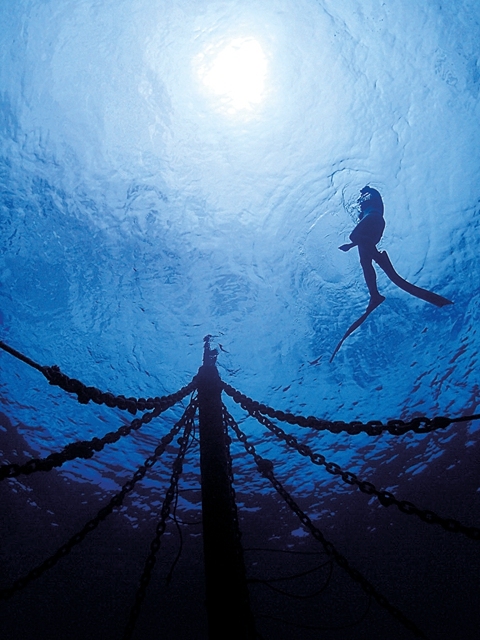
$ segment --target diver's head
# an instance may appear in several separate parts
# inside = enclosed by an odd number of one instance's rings
[[[377,190],[373,188],[368,185],[366,185],[360,190],[360,194],[359,201],[365,201],[376,197],[381,198],[380,194]]]
[[[373,188],[366,184],[360,191],[360,196],[358,199],[358,201],[361,211],[359,216],[361,220],[363,216],[372,211],[375,211],[383,215],[383,202],[380,194],[377,190]]]

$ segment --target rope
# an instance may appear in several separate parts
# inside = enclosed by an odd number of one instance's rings
[[[11,355],[27,364],[28,365],[36,369],[42,373],[44,373],[44,367],[43,367],[29,358],[13,348],[8,345],[2,341],[0,341],[0,348],[11,354]]]
[[[306,600],[317,596],[321,593],[325,591],[329,584],[333,573],[333,562],[329,559],[328,561],[305,571],[292,575],[282,577],[259,579],[261,578],[251,578],[246,581],[250,584],[262,584],[279,593],[293,599]],[[274,586],[272,583],[277,582],[283,582],[300,578],[310,575],[328,566],[328,575],[323,585],[312,593],[306,594],[294,594]]]
[[[398,436],[403,435],[410,431],[421,434],[429,433],[439,429],[443,429],[456,422],[462,422],[480,419],[480,414],[450,418],[440,416],[430,419],[424,416],[414,418],[407,422],[400,420],[391,420],[385,423],[373,420],[366,423],[355,421],[348,423],[341,421],[330,421],[310,416],[297,416],[291,413],[277,410],[254,400],[237,390],[227,383],[223,383],[223,389],[236,403],[249,412],[256,411],[271,418],[290,424],[314,429],[318,431],[326,430],[336,434],[346,431],[350,435],[357,435],[362,432],[370,436],[379,436],[386,432]]]

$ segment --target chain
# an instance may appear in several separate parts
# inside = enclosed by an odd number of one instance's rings
[[[480,419],[480,414],[453,418],[437,416],[431,419],[424,416],[414,418],[407,422],[400,420],[390,420],[385,424],[380,421],[372,420],[365,423],[354,421],[348,423],[341,421],[330,421],[317,418],[313,416],[297,416],[288,412],[276,410],[266,405],[253,400],[240,392],[227,383],[223,383],[223,389],[235,402],[249,411],[257,411],[274,419],[293,425],[321,430],[327,430],[335,434],[346,432],[353,436],[363,432],[370,436],[379,436],[386,432],[399,437],[410,431],[420,434],[425,434],[439,429],[443,429],[455,422],[462,422]]]
[[[137,411],[151,410],[162,405],[164,401],[171,402],[171,407],[196,389],[196,378],[194,377],[191,382],[170,396],[150,398],[135,398],[103,392],[92,386],[87,386],[77,379],[71,378],[64,374],[57,365],[49,366],[42,366],[0,340],[0,348],[16,358],[41,372],[47,379],[51,385],[57,386],[70,393],[75,393],[79,402],[86,405],[90,400],[99,405],[104,404],[109,407],[128,411],[134,415]]]
[[[372,483],[358,479],[354,473],[345,471],[336,463],[328,462],[322,454],[313,452],[311,448],[307,445],[299,443],[293,435],[285,433],[279,426],[273,423],[257,411],[252,411],[244,407],[250,415],[303,456],[308,457],[314,464],[324,467],[329,474],[340,476],[345,483],[356,486],[362,492],[368,495],[374,495],[383,506],[387,507],[393,504],[403,513],[415,515],[428,524],[436,524],[441,526],[447,531],[462,534],[474,540],[480,540],[480,529],[475,527],[468,527],[453,519],[443,518],[429,510],[422,510],[410,502],[398,499],[390,492],[383,490],[378,490]]]
[[[78,458],[88,459],[92,457],[94,453],[102,450],[106,444],[112,444],[118,441],[122,437],[128,435],[133,430],[138,430],[143,424],[147,424],[154,418],[161,414],[161,410],[156,408],[154,411],[144,414],[141,418],[135,419],[128,425],[123,425],[117,431],[108,433],[100,439],[96,437],[89,441],[79,441],[67,444],[62,451],[52,453],[45,458],[39,459],[31,459],[22,464],[9,464],[0,466],[0,481],[6,478],[12,478],[23,474],[27,475],[39,471],[49,471],[53,468],[62,466],[66,462]]]
[[[150,552],[146,560],[143,572],[127,624],[124,635],[124,640],[129,640],[132,636],[146,592],[156,560],[156,555],[161,545],[161,538],[166,528],[166,524],[170,514],[171,506],[177,492],[178,484],[183,468],[183,464],[186,452],[189,445],[189,441],[194,425],[194,420],[197,404],[195,401],[190,412],[184,423],[185,426],[183,435],[178,441],[180,445],[177,457],[173,465],[171,478],[162,507],[159,521],[156,527],[156,534],[150,545]]]
[[[307,427],[319,430],[327,430],[335,434],[346,432],[353,436],[363,432],[371,436],[378,436],[386,432],[392,435],[399,436],[411,431],[419,434],[423,434],[448,427],[451,423],[470,421],[480,419],[480,414],[475,414],[451,418],[438,416],[431,419],[425,416],[416,417],[407,422],[399,419],[389,420],[386,424],[377,420],[372,420],[365,423],[354,421],[347,423],[343,421],[330,421],[310,416],[297,416],[288,412],[280,411],[258,402],[241,393],[230,385],[223,382],[223,389],[239,404],[246,403],[252,408],[274,419],[303,427]],[[87,386],[78,380],[69,377],[62,372],[57,365],[43,367],[0,340],[0,348],[32,367],[43,373],[51,385],[55,385],[70,393],[75,393],[80,403],[86,404],[91,400],[97,404],[104,404],[109,407],[127,410],[133,414],[137,411],[152,410],[165,398],[136,398],[102,392],[93,386]],[[196,389],[196,376],[190,383],[168,398],[173,398],[174,404]],[[212,336],[206,336],[206,350],[209,344],[208,339]],[[213,356],[216,355],[214,350],[207,353]]]
[[[426,638],[422,631],[397,608],[393,605],[382,595],[376,589],[358,570],[351,566],[347,559],[336,549],[334,545],[325,538],[323,534],[313,523],[294,500],[274,475],[273,471],[274,467],[272,462],[259,456],[254,447],[248,440],[232,416],[228,413],[227,418],[228,424],[234,431],[246,450],[254,459],[259,472],[268,479],[290,508],[295,513],[302,523],[310,532],[315,539],[321,543],[326,553],[333,558],[340,567],[347,572],[352,579],[359,584],[367,595],[373,597],[381,607],[385,609],[415,635],[420,638]]]
[[[239,404],[246,403],[261,413],[278,420],[304,427],[330,431],[336,434],[347,432],[351,435],[356,435],[363,432],[371,436],[378,436],[385,432],[398,436],[411,431],[416,433],[423,434],[448,427],[451,423],[480,419],[480,414],[452,418],[439,416],[431,419],[425,416],[416,417],[407,422],[398,419],[387,421],[386,425],[382,421],[373,420],[363,423],[359,421],[353,421],[348,423],[341,421],[330,421],[310,416],[297,416],[288,412],[276,410],[266,405],[253,400],[240,392],[227,383],[223,383],[223,389]],[[95,403],[130,411],[133,415],[138,410],[142,411],[153,409],[163,398],[136,399],[132,397],[128,398],[122,395],[116,396],[110,393],[105,393],[94,387],[85,385],[81,382],[62,373],[57,365],[49,366],[42,366],[0,341],[0,347],[12,355],[40,371],[48,380],[50,384],[58,386],[68,392],[76,394],[79,402],[86,404],[91,400]],[[196,377],[188,384],[171,397],[175,399],[174,404],[193,391],[196,387]]]
[[[91,441],[79,441],[66,445],[61,452],[55,452],[42,459],[31,459],[22,465],[15,463],[0,466],[0,481],[6,478],[12,478],[23,474],[27,475],[39,471],[49,471],[53,468],[62,466],[65,462],[78,458],[88,459],[103,449],[106,444],[114,444],[122,437],[129,435],[132,431],[136,431],[143,425],[148,423],[178,402],[176,394],[157,399],[154,410],[134,420],[130,424],[121,426],[117,431],[108,433],[101,438],[94,437]]]
[[[152,455],[146,459],[143,465],[139,467],[130,480],[123,485],[121,491],[114,496],[106,506],[102,508],[94,518],[86,523],[82,530],[73,536],[49,558],[33,569],[25,576],[19,579],[9,588],[0,589],[0,599],[7,599],[25,587],[55,565],[60,559],[68,554],[74,547],[82,542],[86,535],[95,529],[116,508],[122,505],[125,497],[145,475],[148,469],[152,467],[184,425],[193,419],[197,406],[194,400],[187,407],[183,415],[168,434],[163,437]]]
[[[111,393],[105,393],[92,386],[86,386],[81,382],[62,373],[58,366],[54,365],[49,367],[42,367],[42,372],[51,385],[58,386],[67,392],[76,394],[78,401],[82,404],[87,404],[90,400],[99,405],[104,404],[109,407],[128,411],[133,414],[138,411],[150,410],[163,405],[165,401],[171,402],[170,406],[176,403],[195,390],[196,386],[196,382],[195,378],[188,384],[172,395],[163,397],[147,398],[149,399],[141,398],[137,399],[132,397],[127,398],[122,395],[115,395]]]

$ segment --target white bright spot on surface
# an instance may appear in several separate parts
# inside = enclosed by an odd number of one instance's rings
[[[210,50],[201,55],[202,63],[199,69],[199,75],[205,86],[221,99],[228,108],[229,112],[236,112],[242,110],[251,110],[263,100],[267,70],[267,59],[259,43],[253,39],[238,38],[232,41],[217,53]]]

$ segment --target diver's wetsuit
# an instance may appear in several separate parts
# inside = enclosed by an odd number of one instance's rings
[[[385,298],[378,291],[376,280],[376,274],[372,262],[374,259],[381,267],[382,257],[384,255],[377,250],[376,245],[381,239],[385,226],[385,221],[383,215],[384,208],[382,199],[378,191],[370,189],[370,198],[360,203],[361,210],[360,221],[353,231],[350,235],[350,239],[353,246],[358,246],[360,261],[364,274],[365,279],[371,298],[371,304],[379,305]]]
[[[426,301],[439,307],[452,304],[450,300],[432,292],[413,285],[401,277],[395,270],[386,251],[379,252],[376,246],[382,236],[385,226],[383,201],[378,191],[366,185],[361,191],[361,196],[359,200],[361,211],[359,216],[360,221],[350,235],[351,243],[342,245],[338,248],[343,251],[348,251],[355,246],[358,246],[360,260],[366,283],[370,293],[370,300],[366,310],[348,329],[337,345],[330,359],[330,363],[347,337],[353,333],[366,319],[372,311],[384,301],[385,297],[378,292],[375,270],[372,263],[373,260],[378,264],[392,282],[402,289],[410,294]]]
[[[370,300],[367,311],[371,311],[386,299],[378,291],[375,270],[372,263],[373,260],[379,265],[393,283],[405,291],[432,304],[441,307],[452,303],[451,301],[439,295],[411,284],[400,276],[394,269],[387,253],[378,251],[376,245],[381,239],[385,226],[383,214],[384,210],[383,202],[379,192],[371,187],[366,186],[361,191],[360,205],[361,211],[359,216],[360,220],[350,236],[351,244],[341,245],[340,250],[347,251],[358,245],[360,260],[366,282],[370,295]]]

